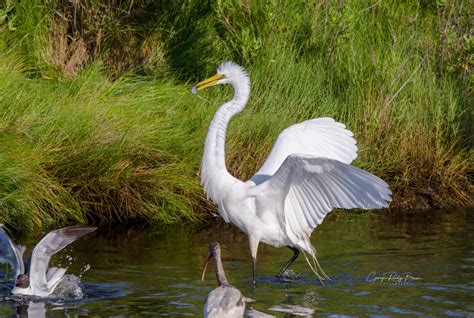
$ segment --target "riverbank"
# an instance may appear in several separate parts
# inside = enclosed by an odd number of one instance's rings
[[[227,165],[232,174],[242,179],[248,179],[263,162],[279,132],[289,125],[314,117],[329,116],[346,124],[358,140],[359,156],[354,164],[379,176],[389,183],[394,193],[392,207],[426,208],[472,204],[472,186],[469,180],[472,119],[468,107],[472,41],[465,33],[466,2],[443,7],[375,3],[371,5],[300,2],[299,14],[277,3],[263,7],[240,7],[237,2],[227,1],[201,7],[192,1],[183,8],[146,7],[145,2],[129,2],[133,9],[150,14],[147,21],[134,20],[134,14],[122,19],[115,10],[97,7],[96,11],[108,16],[106,24],[93,25],[83,6],[76,17],[85,25],[81,28],[72,26],[71,8],[61,3],[52,9],[38,0],[31,3],[37,11],[13,1],[1,11],[0,65],[0,222],[21,231],[58,223],[169,223],[206,218],[215,208],[206,199],[199,184],[199,167],[206,130],[215,110],[232,93],[230,88],[217,88],[196,96],[188,92],[191,84],[212,74],[223,59],[234,59],[248,70],[253,85],[249,106],[231,122],[227,138]],[[106,25],[124,31],[122,38],[113,36]],[[97,44],[99,32],[110,40]]]

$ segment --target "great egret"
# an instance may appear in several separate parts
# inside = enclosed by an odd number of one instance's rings
[[[242,67],[232,62],[225,62],[218,67],[216,75],[195,85],[192,89],[193,93],[217,84],[231,84],[234,89],[234,95],[231,101],[225,103],[218,108],[210,124],[205,144],[201,173],[201,182],[208,197],[217,205],[220,216],[227,222],[231,222],[248,236],[253,266],[253,282],[256,286],[256,261],[258,245],[262,242],[276,247],[287,246],[295,253],[277,276],[282,275],[298,256],[300,251],[306,252],[313,260],[313,266],[307,258],[309,266],[321,280],[327,277],[317,262],[315,248],[311,245],[310,236],[313,230],[321,223],[328,212],[335,208],[353,209],[351,208],[374,209],[386,207],[391,200],[391,192],[388,185],[381,179],[365,171],[349,165],[357,156],[356,141],[342,123],[335,122],[333,118],[319,118],[305,121],[286,128],[278,137],[268,157],[258,172],[249,180],[244,182],[232,176],[226,168],[225,157],[225,140],[227,125],[233,116],[243,110],[248,100],[250,92],[250,79]]]
[[[9,263],[15,271],[16,283],[11,293],[16,294],[43,297],[47,297],[53,292],[65,274],[66,269],[54,267],[48,269],[48,264],[52,256],[80,237],[96,230],[96,227],[88,226],[71,226],[49,232],[34,248],[25,263],[23,259],[25,247],[14,244],[5,232],[0,226],[0,262]]]
[[[220,246],[218,242],[213,241],[209,245],[209,254],[204,266],[201,280],[204,281],[205,273],[209,262],[213,257],[215,261],[216,279],[217,277],[218,287],[213,290],[208,294],[204,308],[204,317],[243,317],[245,307],[246,299],[237,288],[228,283],[222,264]]]

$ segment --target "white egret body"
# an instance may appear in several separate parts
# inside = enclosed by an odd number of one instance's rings
[[[287,128],[278,137],[268,157],[258,172],[249,180],[244,182],[232,176],[227,170],[225,160],[225,139],[227,126],[231,118],[245,107],[250,93],[250,80],[243,68],[232,62],[227,62],[220,65],[215,76],[199,83],[193,88],[194,92],[219,84],[231,84],[235,90],[232,100],[219,107],[211,121],[205,143],[201,174],[201,182],[208,197],[217,205],[220,216],[227,222],[231,222],[248,236],[253,265],[253,280],[256,285],[256,261],[258,245],[262,242],[277,247],[286,246],[294,250],[294,255],[279,274],[280,277],[302,250],[310,255],[316,264],[316,251],[310,241],[311,232],[321,223],[328,212],[335,208],[349,208],[376,209],[386,207],[391,200],[391,192],[388,185],[381,179],[365,171],[349,165],[357,156],[357,147],[352,133],[341,123],[336,122],[331,118],[320,118],[305,121]],[[315,267],[308,263],[315,273],[322,279]]]

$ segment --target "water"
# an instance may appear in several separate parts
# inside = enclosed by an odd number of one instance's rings
[[[197,229],[186,226],[144,231],[133,230],[113,238],[101,233],[83,238],[55,257],[53,263],[68,264],[68,256],[72,256],[73,262],[67,273],[79,275],[89,264],[91,268],[81,276],[86,297],[82,300],[18,301],[11,300],[6,290],[8,283],[2,282],[0,317],[75,317],[87,315],[105,317],[187,316],[202,315],[203,306],[207,293],[215,287],[213,266],[209,268],[204,284],[199,280],[208,245],[212,239],[221,242],[224,265],[228,278],[245,296],[254,299],[247,314],[253,317],[265,314],[279,317],[325,315],[341,315],[352,316],[367,315],[396,317],[414,315],[465,317],[474,314],[474,213],[467,209],[444,211],[393,211],[358,213],[348,212],[330,214],[323,224],[313,233],[312,240],[318,250],[320,263],[332,280],[323,286],[314,276],[301,256],[292,267],[291,278],[280,280],[273,277],[293,253],[288,249],[260,245],[258,257],[258,287],[253,290],[251,282],[251,261],[246,238],[232,226],[224,224],[218,219],[208,226]]]

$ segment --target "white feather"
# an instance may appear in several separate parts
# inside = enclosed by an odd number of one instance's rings
[[[243,182],[233,177],[227,170],[225,160],[225,139],[227,126],[231,118],[245,107],[250,94],[250,81],[244,69],[231,61],[220,66],[218,70],[220,80],[212,84],[231,84],[234,89],[234,97],[217,110],[210,124],[205,144],[201,173],[201,180],[205,192],[218,206],[219,213],[226,222],[231,222],[248,235],[252,258],[256,261],[258,245],[262,242],[275,246],[289,246],[308,253],[313,259],[312,268],[320,268],[315,256],[315,250],[310,241],[311,232],[323,221],[328,212],[335,208],[351,208],[374,209],[386,207],[391,200],[391,193],[387,184],[376,176],[349,165],[357,156],[356,142],[352,133],[342,124],[331,118],[311,119],[287,128],[279,135],[267,159],[257,173],[248,182]]]
[[[26,288],[18,287],[14,287],[12,291],[13,294],[31,295],[41,297],[46,297],[50,295],[58,285],[65,273],[67,269],[53,267],[48,269],[49,262],[52,256],[82,236],[96,230],[96,227],[84,226],[71,226],[49,232],[32,250],[29,263],[25,264],[24,269],[21,274],[28,273],[30,285]]]
[[[350,164],[357,156],[357,149],[356,142],[351,131],[347,130],[344,125],[331,118],[324,117],[305,121],[301,123],[293,125],[285,129],[278,137],[267,159],[259,170],[251,179],[256,184],[260,184],[266,180],[276,172],[287,157],[292,154],[299,153],[303,153],[314,156],[333,159]]]

